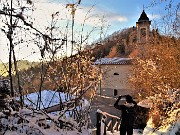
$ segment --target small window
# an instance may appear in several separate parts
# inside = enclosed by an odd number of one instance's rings
[[[146,36],[146,28],[142,28],[141,31],[141,35],[142,37]]]
[[[117,89],[114,89],[114,91],[113,95],[116,96],[118,95],[118,93]]]
[[[114,75],[118,75],[120,74],[115,72]]]

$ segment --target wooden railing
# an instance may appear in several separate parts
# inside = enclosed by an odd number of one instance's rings
[[[106,132],[111,132],[112,134],[119,131],[120,125],[120,121],[121,121],[119,117],[112,115],[106,112],[100,111],[102,110],[97,110],[97,123],[96,128],[97,126],[96,135],[105,135],[108,133]]]

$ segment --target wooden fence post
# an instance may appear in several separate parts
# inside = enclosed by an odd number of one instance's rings
[[[111,122],[110,129],[111,133],[113,133],[113,126],[114,122],[113,124],[114,120],[115,119],[111,118],[112,124]]]
[[[101,113],[97,112],[96,111],[96,116],[97,120],[96,125],[97,130],[96,131],[96,135],[101,135]]]
[[[102,130],[101,135],[106,135],[106,125],[107,127],[106,122],[106,116],[104,115],[102,115],[101,122],[101,132]]]

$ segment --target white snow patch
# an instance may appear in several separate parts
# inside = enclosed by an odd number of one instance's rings
[[[67,100],[74,99],[75,97],[71,95],[65,94],[67,93],[60,92],[49,90],[44,90],[39,93],[39,92],[32,93],[24,96],[24,102],[25,104],[30,106],[35,107],[36,107],[38,103],[40,107],[40,109],[46,108],[52,106],[56,105],[60,103],[60,99],[63,101],[61,102],[65,102]],[[38,96],[39,98],[41,93],[41,98],[39,104],[38,102]]]

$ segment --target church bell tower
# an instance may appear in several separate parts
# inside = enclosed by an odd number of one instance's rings
[[[147,15],[143,9],[143,12],[141,14],[139,20],[138,18],[138,22],[136,22],[137,33],[138,43],[146,43],[148,41],[150,29],[151,21],[149,21],[149,17],[148,19]]]

